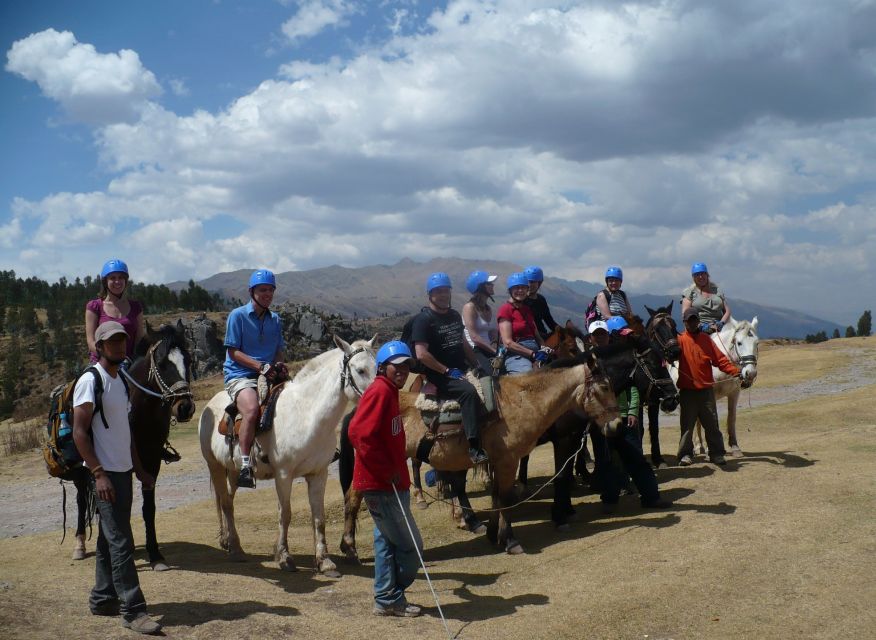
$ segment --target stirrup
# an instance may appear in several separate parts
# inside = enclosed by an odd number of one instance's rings
[[[168,442],[166,442],[163,450],[161,455],[161,459],[167,464],[180,461],[181,460],[181,456],[175,448]]]

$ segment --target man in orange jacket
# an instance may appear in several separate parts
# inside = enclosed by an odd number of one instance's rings
[[[678,465],[685,466],[692,464],[693,448],[693,429],[698,418],[704,428],[711,462],[720,465],[726,464],[724,444],[719,425],[715,398],[713,390],[714,380],[711,367],[716,367],[728,375],[739,376],[741,371],[715,345],[710,336],[700,331],[700,321],[697,311],[693,308],[684,310],[683,319],[686,331],[678,336],[681,353],[679,361],[679,375],[677,384],[680,394],[680,422],[681,434],[678,452]]]

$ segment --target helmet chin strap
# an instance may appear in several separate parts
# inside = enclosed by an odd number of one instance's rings
[[[251,290],[251,299],[257,307],[259,307],[263,312],[268,311],[269,307],[263,305],[257,301]]]

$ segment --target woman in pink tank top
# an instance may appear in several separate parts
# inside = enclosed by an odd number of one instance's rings
[[[121,260],[114,258],[107,261],[103,266],[100,277],[101,287],[97,298],[88,302],[86,306],[85,317],[86,337],[90,360],[93,364],[98,361],[94,338],[97,327],[104,322],[111,321],[119,322],[124,328],[127,334],[126,356],[133,359],[134,349],[137,343],[145,334],[145,323],[142,305],[136,301],[127,299],[125,295],[129,281],[128,266]]]

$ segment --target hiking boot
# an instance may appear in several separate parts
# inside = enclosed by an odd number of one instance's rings
[[[710,461],[715,464],[722,466],[728,464],[724,455],[717,455],[712,457],[711,456]]]
[[[113,617],[120,615],[120,608],[118,600],[108,600],[92,606],[90,608],[92,615]]]
[[[76,535],[76,541],[72,555],[72,559],[76,561],[85,559],[86,555],[85,544],[85,539],[84,535]]]
[[[469,448],[469,454],[470,458],[473,465],[482,464],[488,462],[489,459],[486,453],[483,449]]]
[[[122,623],[124,627],[136,632],[149,635],[156,634],[161,631],[161,625],[146,613],[141,611],[137,614],[135,618],[131,620],[124,619]]]
[[[672,503],[668,501],[663,499],[657,498],[658,499],[646,500],[642,500],[641,503],[642,508],[647,509],[666,509],[671,507]]]
[[[373,609],[373,614],[377,616],[413,617],[420,616],[422,612],[420,607],[407,603],[402,603],[397,605],[385,607],[376,603]]]
[[[252,467],[241,467],[237,481],[237,486],[247,488],[255,488],[256,484],[254,474]]]
[[[691,456],[689,455],[683,455],[679,460],[677,464],[682,467],[689,466],[691,465],[693,461]]]
[[[175,462],[181,461],[181,456],[173,446],[168,442],[166,442],[163,450],[161,456],[162,461],[168,464]]]

